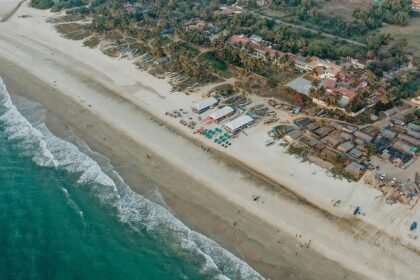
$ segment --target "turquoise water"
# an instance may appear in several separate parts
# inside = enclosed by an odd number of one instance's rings
[[[45,125],[45,112],[40,105],[23,99],[14,99],[15,107],[0,78],[0,279],[263,279],[260,275],[245,263],[221,247],[215,242],[196,232],[192,231],[174,217],[168,209],[133,192],[112,168],[106,158],[90,150],[76,135],[72,140],[65,141],[54,136]]]

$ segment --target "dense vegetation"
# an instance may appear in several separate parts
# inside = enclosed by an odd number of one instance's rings
[[[351,24],[340,19],[322,14],[312,0],[303,0],[273,1],[271,6],[284,8],[288,14],[287,19],[293,22],[316,26],[321,31],[345,37],[356,37],[367,43],[365,47],[305,30],[284,25],[250,12],[229,16],[220,11],[220,4],[231,4],[235,1],[210,0],[192,1],[116,0],[59,0],[55,2],[51,0],[31,0],[32,5],[39,8],[66,9],[68,14],[86,17],[92,20],[88,26],[89,32],[112,41],[117,45],[108,54],[117,53],[119,48],[126,48],[128,39],[136,43],[130,43],[142,54],[148,54],[156,62],[163,61],[165,71],[179,71],[189,78],[189,84],[193,81],[207,82],[232,76],[231,71],[241,71],[255,74],[264,79],[272,88],[285,83],[286,79],[297,75],[291,54],[300,54],[307,57],[312,56],[346,62],[348,57],[371,61],[367,71],[348,70],[349,79],[369,81],[369,87],[349,104],[350,109],[357,112],[375,93],[381,93],[381,106],[385,107],[401,98],[415,95],[419,87],[419,74],[415,71],[399,71],[408,65],[411,58],[406,49],[407,40],[393,40],[389,34],[371,32],[381,26],[383,22],[401,24],[406,24],[404,19],[411,15],[408,7],[410,0],[384,0],[382,4],[373,6],[369,11],[355,10]],[[254,54],[254,50],[248,46],[232,45],[226,42],[230,36],[239,34],[250,36],[254,34],[263,37],[262,47],[274,49],[284,53],[262,58]],[[321,87],[310,93],[329,104],[336,105],[339,97],[325,95]],[[98,43],[96,37],[85,41],[94,45]]]
[[[375,5],[367,11],[362,10],[358,7],[353,13],[353,21],[349,23],[336,17],[332,17],[317,9],[315,0],[286,0],[284,1],[273,1],[273,7],[279,9],[287,9],[288,15],[284,19],[294,23],[307,25],[315,29],[321,30],[328,33],[342,37],[353,38],[361,38],[359,37],[365,35],[370,31],[375,30],[382,27],[383,23],[406,25],[410,17],[415,14],[411,10],[412,0],[385,0]]]

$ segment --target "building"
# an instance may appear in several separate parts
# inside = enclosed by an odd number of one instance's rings
[[[420,0],[412,0],[412,9],[418,12],[420,12]]]
[[[413,146],[402,141],[397,141],[392,145],[392,149],[393,148],[396,150],[406,154],[411,154],[415,152],[415,148],[417,147],[413,147]]]
[[[335,159],[338,155],[339,154],[335,151],[327,147],[325,148],[321,151],[321,155],[324,159],[331,160]]]
[[[232,16],[236,14],[241,14],[242,12],[235,9],[235,7],[220,7],[220,9],[224,15],[228,16]]]
[[[261,43],[263,39],[262,37],[254,34],[254,36],[253,34],[250,38],[250,40],[254,42],[254,43],[261,44]]]
[[[420,132],[419,132],[415,130],[408,129],[407,132],[407,134],[415,138],[420,139]]]
[[[340,96],[340,98],[338,102],[340,107],[346,107],[350,102],[357,94],[360,89],[367,86],[367,82],[359,82],[357,86],[352,86],[347,83],[341,82],[337,82],[335,78],[329,78],[320,83],[320,86],[324,87],[326,89],[325,94],[330,95]]]
[[[299,77],[291,81],[286,86],[300,93],[305,95],[309,95],[310,90],[312,86],[312,82],[302,77]]]
[[[235,119],[224,125],[224,128],[230,132],[232,133],[236,133],[238,132],[244,128],[252,124],[255,120],[251,117],[247,115],[243,115]]]
[[[420,139],[420,126],[410,123],[409,125],[408,123],[408,128],[406,132],[409,135],[418,139]]]
[[[398,138],[410,144],[419,148],[420,148],[420,140],[411,136],[410,136],[406,134],[398,134],[397,138]]]
[[[380,113],[382,114],[386,117],[390,117],[399,112],[402,109],[399,107],[394,107],[392,108],[387,110]]]
[[[303,127],[308,125],[313,122],[315,122],[312,119],[305,117],[302,118],[294,120],[294,124],[298,126]]]
[[[271,48],[272,47],[265,47],[263,46],[259,43],[256,42],[260,40],[260,37],[262,42],[262,37],[254,35],[250,38],[244,35],[233,35],[226,41],[230,44],[234,45],[239,44],[243,46],[247,46],[251,48],[255,53],[253,54],[257,57],[264,57],[268,55],[269,56],[274,58],[278,56],[284,56],[284,53]]]
[[[341,135],[339,131],[334,131],[336,132],[331,133],[327,136],[322,139],[321,141],[327,145],[333,147],[335,147],[341,143]]]
[[[303,131],[301,129],[297,129],[287,134],[283,137],[287,142],[292,143],[298,139],[303,135]]]
[[[363,62],[355,58],[349,58],[351,65],[353,65],[353,66],[361,69],[365,69],[367,67],[367,63],[365,62]]]
[[[347,172],[353,175],[357,178],[359,178],[362,172],[365,168],[363,165],[358,163],[354,161],[353,161],[347,165],[345,169]]]
[[[380,130],[382,135],[392,140],[393,139],[396,137],[397,133],[394,131],[390,130],[386,128],[381,128],[381,130]]]
[[[354,135],[357,139],[355,141],[361,144],[364,143],[371,143],[373,141],[374,137],[360,131],[356,131],[354,134]],[[359,141],[357,141],[357,140],[361,140]]]
[[[322,138],[323,138],[329,134],[333,131],[334,131],[334,128],[328,126],[324,126],[319,128],[313,132],[317,137]]]
[[[310,131],[313,131],[318,129],[320,126],[320,124],[316,122],[313,122],[305,126],[305,130],[306,129]]]
[[[340,135],[341,139],[345,141],[351,141],[353,139],[353,135],[349,133],[345,132],[341,132]]]
[[[294,62],[296,67],[303,70],[313,70],[309,68],[309,66],[308,62],[306,58],[300,55],[296,55],[292,54],[291,56]]]
[[[351,157],[359,159],[361,156],[362,158],[363,152],[356,148],[351,149],[348,153],[348,155],[352,156]]]
[[[128,2],[127,2],[123,4],[123,8],[127,11],[131,13],[134,12],[135,12],[135,7],[133,6],[134,5]]]
[[[215,98],[213,97],[211,97],[207,99],[197,103],[192,107],[193,111],[199,114],[200,114],[206,111],[210,108],[218,104],[219,101]]]
[[[231,107],[229,106],[224,106],[224,107],[214,112],[208,116],[209,121],[211,122],[215,122],[217,123],[230,116],[234,114],[235,110]]]
[[[385,136],[383,136],[381,137],[376,139],[375,144],[376,150],[377,152],[381,152],[391,144],[391,139]]]
[[[327,78],[332,79],[336,77],[338,73],[342,71],[342,67],[328,60],[324,60],[317,57],[306,58],[300,55],[293,55],[291,56],[295,63],[295,66],[303,70],[309,71],[313,70],[317,70],[318,76],[322,79]]]
[[[353,149],[354,147],[353,143],[349,141],[342,143],[341,144],[337,146],[337,150],[342,151],[340,152],[346,153]]]

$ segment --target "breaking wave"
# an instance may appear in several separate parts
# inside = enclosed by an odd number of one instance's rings
[[[110,205],[114,207],[120,220],[136,232],[146,231],[157,240],[161,240],[187,262],[200,268],[200,273],[210,279],[262,279],[264,278],[244,262],[212,240],[201,234],[191,230],[179,220],[167,209],[160,205],[149,200],[133,191],[112,167],[109,161],[99,160],[100,164],[94,158],[100,159],[105,157],[90,150],[86,144],[78,146],[57,137],[49,131],[45,123],[45,111],[39,104],[31,102],[29,106],[26,119],[13,103],[0,76],[0,124],[4,129],[7,139],[17,146],[22,156],[29,157],[38,165],[53,168],[70,173],[77,177],[77,182],[80,187],[86,187],[105,205]],[[41,112],[38,116],[34,112]],[[68,191],[62,190],[67,195]],[[84,215],[80,210],[80,216]]]

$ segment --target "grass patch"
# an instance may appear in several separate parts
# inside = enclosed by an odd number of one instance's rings
[[[103,51],[104,54],[111,57],[118,57],[119,55],[118,48],[116,47],[110,47],[104,50]]]
[[[176,42],[174,46],[174,50],[175,54],[178,54],[182,52],[183,50],[188,52],[189,55],[194,57],[198,55],[200,53],[199,50],[193,47],[187,43],[183,41],[179,41],[181,42]]]
[[[83,42],[83,45],[88,47],[91,48],[95,48],[99,45],[100,41],[100,38],[97,36],[93,36],[87,39]]]
[[[225,62],[214,56],[213,52],[207,52],[202,54],[198,57],[198,61],[205,61],[209,62],[212,68],[217,72],[222,73],[226,76],[228,76],[229,75],[228,66]]]
[[[331,16],[337,17],[348,22],[352,22],[353,20],[352,15],[353,11],[357,8],[361,8],[361,9],[366,11],[372,7],[371,1],[363,0],[317,0],[317,8],[325,14]]]
[[[59,24],[55,26],[57,31],[62,34],[63,34],[65,38],[75,40],[81,40],[91,35],[91,33],[86,27],[86,25],[77,23],[69,23],[65,24]]]
[[[410,19],[408,26],[387,25],[383,27],[380,31],[384,33],[389,33],[396,39],[405,38],[408,40],[408,44],[409,48],[413,51],[415,55],[420,56],[420,33],[419,29],[420,25],[420,17],[415,17]]]

